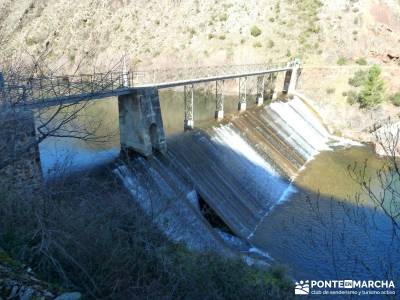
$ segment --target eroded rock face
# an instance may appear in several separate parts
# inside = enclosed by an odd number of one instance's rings
[[[400,157],[400,121],[393,123],[389,123],[380,127],[380,128],[375,131],[375,141],[374,139],[376,153],[381,156],[393,156]]]

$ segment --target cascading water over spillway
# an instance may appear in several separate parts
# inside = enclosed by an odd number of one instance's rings
[[[332,138],[314,113],[299,98],[286,102],[277,101],[266,107],[253,109],[234,117],[229,123],[202,130],[198,129],[168,138],[168,150],[166,154],[159,154],[152,160],[138,159],[127,168],[121,176],[133,186],[137,186],[136,190],[144,189],[143,185],[151,181],[155,183],[160,197],[167,199],[177,198],[190,203],[196,207],[196,200],[186,196],[194,189],[222,219],[236,235],[246,239],[250,237],[261,221],[275,205],[285,200],[290,193],[294,191],[291,182],[308,161],[321,151],[330,149],[329,144]],[[148,202],[151,197],[140,196],[141,201]],[[152,180],[142,180],[145,173]]]

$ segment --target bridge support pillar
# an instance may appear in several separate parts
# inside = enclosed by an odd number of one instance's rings
[[[239,80],[239,103],[238,108],[239,112],[242,112],[246,110],[247,102],[247,77],[240,77]]]
[[[300,61],[296,58],[294,61],[289,64],[292,68],[292,69],[287,71],[285,75],[285,79],[284,83],[283,92],[286,94],[293,94],[295,91],[297,84],[300,68]]]
[[[185,110],[184,129],[186,130],[190,130],[194,128],[194,120],[193,116],[194,102],[194,88],[193,83],[192,85],[188,85],[184,86],[184,96]]]
[[[265,82],[265,75],[263,76],[258,76],[257,79],[257,95],[256,102],[257,106],[259,106],[263,105],[264,100]]]
[[[129,153],[131,150],[147,157],[152,155],[154,150],[162,152],[166,150],[166,143],[160,106],[158,91],[156,88],[142,88],[134,90],[131,94],[118,96],[121,151]]]
[[[216,109],[215,118],[218,120],[222,120],[224,117],[224,90],[223,92],[224,86],[224,80],[217,80],[216,83]]]

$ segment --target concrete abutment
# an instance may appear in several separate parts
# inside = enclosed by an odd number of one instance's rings
[[[166,151],[166,143],[160,106],[158,90],[155,88],[143,88],[133,90],[132,94],[124,95],[118,97],[121,152],[128,152],[133,151],[147,157],[152,155],[154,150],[162,152]]]

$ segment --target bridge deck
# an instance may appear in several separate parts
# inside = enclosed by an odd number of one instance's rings
[[[88,75],[27,79],[26,84],[5,86],[7,90],[14,94],[13,98],[18,99],[18,105],[22,105],[30,109],[48,107],[63,104],[77,103],[83,101],[94,100],[123,95],[132,93],[135,89],[150,88],[162,89],[225,80],[234,79],[242,77],[259,76],[271,73],[288,71],[293,68],[285,64],[277,66],[258,65],[240,66],[234,66],[230,68],[222,68],[223,74],[209,74],[218,71],[216,68],[208,68],[200,69],[197,74],[190,73],[186,74],[180,69],[165,71],[155,71],[119,73],[112,73]],[[191,74],[193,76],[188,79],[180,79]]]

